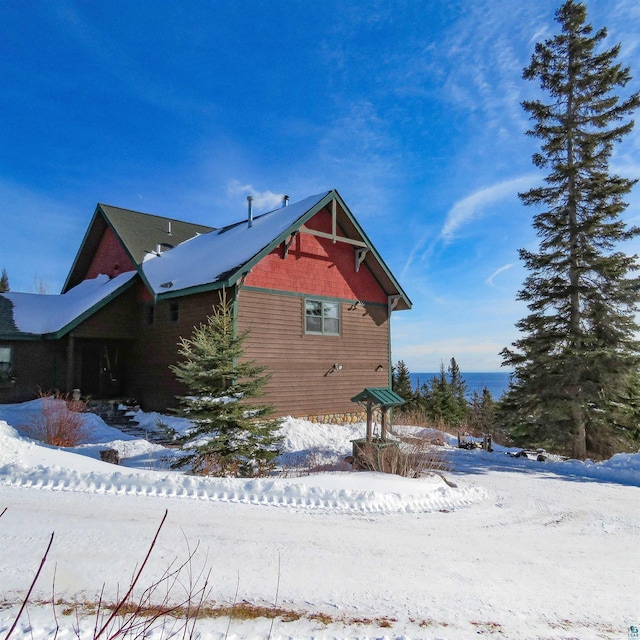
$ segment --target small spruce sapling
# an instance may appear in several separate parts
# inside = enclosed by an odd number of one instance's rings
[[[266,473],[274,468],[276,458],[281,452],[281,439],[278,420],[269,419],[273,407],[267,405],[253,404],[249,401],[262,395],[262,388],[270,378],[265,367],[243,359],[245,342],[249,332],[236,333],[232,303],[223,295],[219,306],[215,307],[205,323],[195,328],[191,338],[180,338],[178,351],[184,360],[170,367],[176,376],[188,389],[190,394],[179,398],[182,406],[180,413],[191,420],[195,426],[181,440],[187,454],[176,465],[182,467],[188,465],[194,473],[210,475],[251,477]]]

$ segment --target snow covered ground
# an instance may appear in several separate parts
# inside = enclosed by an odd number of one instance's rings
[[[70,603],[98,601],[102,588],[107,602],[126,591],[135,569],[140,565],[166,510],[169,514],[139,585],[148,586],[195,550],[191,573],[209,572],[210,599],[216,606],[249,603],[288,610],[293,621],[256,617],[244,620],[222,616],[202,618],[195,625],[201,639],[314,638],[466,639],[480,635],[498,638],[628,638],[640,623],[640,455],[619,455],[604,463],[544,462],[509,457],[502,448],[492,453],[445,448],[452,470],[445,473],[447,483],[438,475],[417,479],[341,470],[301,476],[297,471],[312,463],[340,467],[340,460],[351,451],[350,439],[364,435],[364,425],[338,427],[288,419],[283,425],[290,471],[284,477],[244,480],[193,477],[168,469],[175,452],[111,429],[95,416],[85,416],[89,435],[81,446],[63,450],[41,445],[22,436],[19,429],[41,410],[41,402],[0,406],[0,510],[7,509],[0,519],[0,638],[5,638],[54,531],[53,544],[29,605],[12,638],[52,639],[91,638],[95,621],[91,613],[71,614]],[[138,420],[151,431],[160,419],[181,430],[186,425],[162,416],[139,413]],[[117,448],[123,461],[118,467],[99,461],[100,449]],[[171,596],[177,598],[189,577],[182,575]],[[158,628],[147,637],[161,640]],[[61,602],[53,613],[52,598]]]

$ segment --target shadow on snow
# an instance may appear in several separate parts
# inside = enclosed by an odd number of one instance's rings
[[[625,486],[640,487],[640,468],[619,468],[608,466],[604,463],[596,463],[589,461],[568,460],[563,462],[549,461],[542,462],[526,458],[515,458],[511,456],[504,450],[498,450],[490,453],[482,450],[464,450],[460,449],[448,457],[452,475],[462,476],[472,474],[483,475],[489,472],[506,472],[526,474],[536,474],[542,479],[558,479],[586,483],[612,484]]]

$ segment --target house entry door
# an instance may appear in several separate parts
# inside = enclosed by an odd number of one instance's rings
[[[121,394],[121,345],[115,341],[86,341],[81,345],[80,354],[80,388],[84,396],[90,396],[96,398],[115,398]]]

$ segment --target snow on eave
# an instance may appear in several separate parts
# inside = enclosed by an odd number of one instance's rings
[[[11,292],[0,294],[13,304],[13,320],[20,334],[16,334],[16,339],[25,334],[35,336],[54,334],[63,334],[95,311],[132,282],[138,272],[132,271],[121,274],[112,279],[102,274],[93,279],[83,281],[65,293],[57,295],[20,293]]]
[[[327,191],[281,208],[254,217],[251,225],[245,220],[211,232],[194,237],[171,250],[143,262],[140,268],[145,281],[156,296],[205,287],[215,287],[225,283],[255,258],[271,250],[274,245],[306,216],[324,206],[323,201],[333,192]]]

